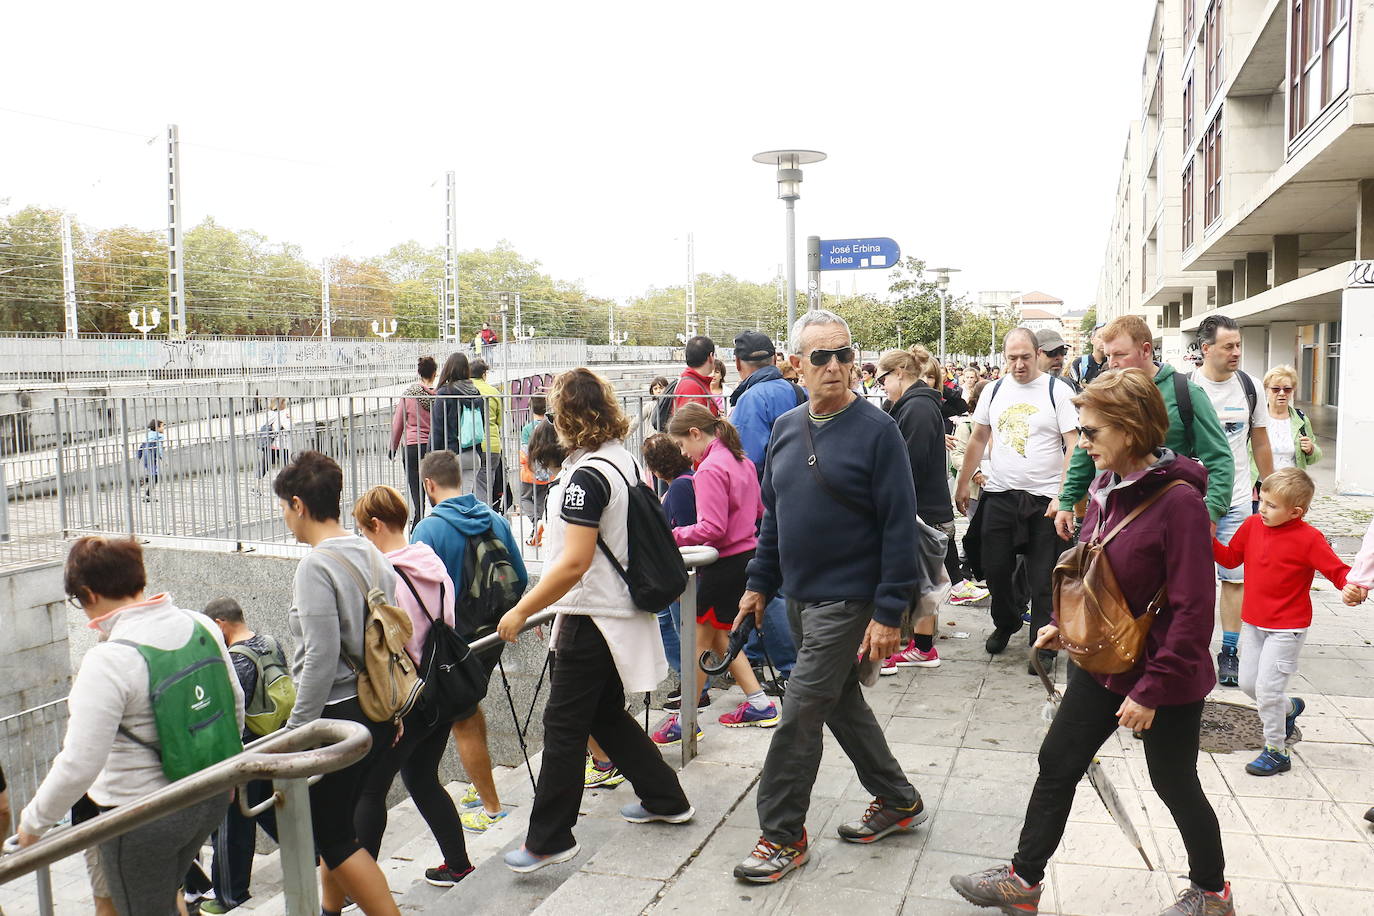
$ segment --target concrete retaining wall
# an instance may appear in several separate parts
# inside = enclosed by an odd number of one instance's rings
[[[62,585],[62,565],[54,562],[16,570],[0,578],[0,716],[5,716],[61,698],[68,693],[71,671],[68,660],[68,610]]]

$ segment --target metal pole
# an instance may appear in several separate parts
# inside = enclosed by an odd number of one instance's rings
[[[284,894],[287,916],[316,916],[321,911],[317,884],[315,851],[309,800],[309,783],[307,779],[282,779],[274,781],[273,786],[277,796],[277,819]]]
[[[461,342],[461,325],[458,296],[458,266],[456,242],[457,229],[456,208],[456,183],[455,172],[449,170],[446,174],[446,235],[444,317],[440,332],[441,338],[451,342]]]
[[[813,310],[821,308],[820,269],[820,240],[818,236],[809,236],[807,240],[808,282],[808,307]]]
[[[695,627],[695,619],[698,585],[698,575],[696,569],[689,569],[689,580],[680,602],[680,690],[681,763],[684,768],[697,754],[697,741],[696,737],[698,716],[696,686],[698,666]]]
[[[63,213],[61,217],[61,228],[63,267],[63,282],[65,317],[65,337],[70,338],[78,337],[77,305],[71,220],[69,214]]]
[[[172,339],[183,339],[187,332],[184,293],[184,267],[183,260],[181,198],[179,182],[179,133],[177,124],[169,124],[167,134],[168,205],[168,335]]]
[[[518,291],[514,293],[515,315],[515,319],[516,333],[517,339],[520,335],[520,330],[522,326],[522,318],[521,295]]]
[[[55,902],[53,896],[50,867],[44,866],[36,870],[38,912],[44,916],[52,916],[55,912]]]
[[[330,288],[329,259],[325,258],[322,263],[322,316],[321,335],[324,341],[332,340],[332,315],[330,295]]]
[[[59,523],[60,536],[65,538],[68,528],[68,512],[66,500],[66,489],[64,455],[64,448],[65,440],[63,419],[64,407],[63,400],[59,398],[54,400],[54,412],[56,439],[56,452],[55,457]]]
[[[940,292],[940,342],[939,346],[941,367],[942,371],[946,360],[946,293]]]
[[[786,294],[787,334],[790,338],[791,330],[796,320],[796,269],[795,246],[795,199],[785,199],[786,215],[786,249],[785,253],[786,273]],[[788,349],[792,350],[793,342],[788,339]]]
[[[694,240],[692,232],[687,235],[687,274],[686,297],[686,320],[685,329],[687,338],[698,335],[694,257]]]
[[[123,397],[120,402],[122,454],[123,475],[129,536],[135,534],[133,484],[132,476],[133,470],[130,465],[130,453],[128,407],[128,399]]]
[[[228,407],[230,465],[228,478],[232,493],[236,548],[239,552],[243,550],[243,521],[240,485],[240,466],[238,452],[237,432],[235,423],[237,410],[235,406],[234,399],[230,396]],[[247,404],[246,398],[244,402],[246,408]]]

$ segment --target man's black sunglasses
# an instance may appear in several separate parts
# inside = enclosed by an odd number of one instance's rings
[[[834,349],[815,349],[807,356],[814,367],[823,367],[829,364],[832,358],[836,358],[841,364],[846,365],[853,363],[857,353],[852,346]]]

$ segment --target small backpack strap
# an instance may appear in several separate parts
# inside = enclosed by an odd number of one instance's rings
[[[1172,480],[1141,503],[1116,525],[1102,540],[1098,542],[1098,546],[1104,546],[1131,522],[1133,521],[1165,494],[1169,490],[1178,486],[1189,486],[1188,482],[1181,480]]]
[[[435,621],[434,616],[429,613],[422,598],[411,579],[407,576],[401,568],[397,567],[395,569],[397,574],[408,587],[421,610],[432,625]],[[442,582],[440,585],[440,612],[442,616],[442,607],[444,594]]]

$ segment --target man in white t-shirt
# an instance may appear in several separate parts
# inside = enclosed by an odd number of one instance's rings
[[[1018,555],[1023,558],[1031,593],[1031,645],[1040,628],[1050,623],[1052,602],[1051,579],[1055,563],[1068,542],[1058,537],[1053,520],[1056,500],[1070,456],[1077,445],[1077,411],[1071,402],[1074,392],[1065,381],[1041,372],[1037,364],[1038,343],[1035,334],[1026,328],[1014,328],[1003,341],[1008,373],[980,398],[973,419],[973,429],[956,486],[955,501],[961,512],[966,511],[970,493],[969,483],[987,449],[990,463],[974,523],[979,525],[983,566],[991,596],[994,631],[984,646],[991,655],[1001,653],[1022,625],[1019,607],[1015,606],[1013,580]],[[1042,649],[1041,660],[1051,668],[1056,653]]]
[[[1202,367],[1190,377],[1208,396],[1214,406],[1234,459],[1235,473],[1231,508],[1216,523],[1216,538],[1226,545],[1247,516],[1252,515],[1252,487],[1249,472],[1251,450],[1260,480],[1272,473],[1272,453],[1268,433],[1268,409],[1259,385],[1253,378],[1239,369],[1241,354],[1241,334],[1238,324],[1226,315],[1212,315],[1201,322],[1198,333],[1203,359]],[[1222,686],[1238,686],[1238,641],[1241,624],[1244,566],[1230,569],[1217,565],[1217,573],[1221,583],[1219,606],[1223,637],[1222,647],[1217,657],[1218,679]]]

